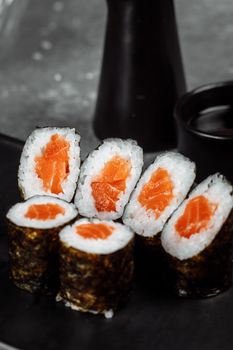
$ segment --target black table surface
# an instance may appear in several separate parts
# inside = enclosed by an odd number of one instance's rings
[[[9,137],[0,136],[0,157],[1,161],[0,172],[0,213],[1,217],[0,250],[0,342],[20,349],[31,350],[49,350],[56,349],[69,350],[114,349],[155,350],[162,350],[171,349],[176,350],[187,349],[192,350],[201,349],[205,350],[232,349],[233,345],[233,288],[214,298],[200,300],[182,300],[160,294],[139,283],[135,283],[128,304],[116,313],[113,319],[106,319],[102,316],[98,316],[76,312],[55,301],[52,297],[48,297],[32,295],[17,288],[8,277],[8,264],[7,245],[4,218],[5,214],[9,207],[19,199],[17,189],[17,170],[22,144]],[[149,277],[156,281],[156,276]]]

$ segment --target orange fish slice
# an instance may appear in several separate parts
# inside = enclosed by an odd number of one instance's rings
[[[105,224],[95,224],[90,223],[86,224],[82,224],[76,227],[76,233],[83,237],[83,238],[90,239],[105,239],[109,237],[112,233],[114,229],[112,227]]]
[[[192,235],[199,233],[207,229],[209,222],[217,207],[217,205],[210,202],[207,198],[201,195],[191,199],[186,206],[183,214],[177,221],[175,227],[180,236],[188,238]]]
[[[64,215],[65,213],[65,209],[57,204],[52,203],[48,203],[46,204],[34,204],[30,206],[29,207],[26,214],[25,215],[26,218],[32,219],[43,220],[43,221],[55,219],[56,218],[58,214],[60,214]]]
[[[56,194],[63,193],[62,186],[61,186],[63,182],[67,177],[69,173],[69,156],[68,154],[70,145],[68,141],[62,136],[58,134],[52,135],[50,140],[43,151],[41,156],[35,158],[36,166],[35,170],[38,177],[42,180],[44,189],[46,192],[51,191],[51,193]]]
[[[158,218],[168,205],[169,205],[173,198],[173,184],[170,176],[167,170],[162,168],[158,168],[152,175],[150,179],[143,187],[138,197],[139,203],[147,210],[153,210],[156,220]]]
[[[95,206],[98,212],[107,212],[116,211],[116,204],[122,192],[124,192],[126,188],[126,181],[129,175],[131,170],[131,166],[129,161],[119,156],[115,156],[110,160],[108,161],[101,172],[91,183],[92,193],[95,202]]]

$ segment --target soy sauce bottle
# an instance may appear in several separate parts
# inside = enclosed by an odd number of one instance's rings
[[[173,108],[178,97],[185,92],[185,82],[178,39],[174,9],[173,0],[107,0],[108,14],[105,43],[99,89],[94,119],[94,128],[97,136],[101,139],[108,137],[132,138],[138,141],[145,151],[154,151],[175,146],[176,142],[173,120]]]

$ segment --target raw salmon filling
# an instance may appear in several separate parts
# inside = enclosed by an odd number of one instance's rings
[[[194,234],[200,233],[207,229],[209,222],[215,211],[218,205],[212,203],[205,197],[201,195],[194,198],[189,201],[185,209],[183,214],[177,221],[175,227],[180,236],[188,238]]]
[[[25,215],[26,218],[31,219],[44,220],[42,221],[48,220],[52,220],[54,219],[60,214],[64,215],[65,213],[65,209],[57,204],[51,203],[47,203],[49,204],[34,204],[29,207]]]
[[[173,184],[170,176],[167,170],[162,168],[158,168],[152,175],[150,179],[143,187],[138,197],[139,203],[147,210],[152,210],[156,219],[159,218],[162,213],[165,209],[171,202],[173,198]]]
[[[37,156],[35,159],[36,166],[35,169],[37,175],[42,181],[44,190],[51,193],[56,194],[63,193],[62,184],[69,174],[69,151],[70,145],[68,141],[62,136],[58,134],[52,135],[50,140],[43,151],[41,156]]]
[[[114,229],[113,227],[103,224],[95,224],[89,223],[91,224],[82,224],[76,227],[76,233],[80,235],[84,238],[89,239],[105,239],[109,237],[112,233]]]
[[[99,212],[107,212],[116,211],[116,204],[119,199],[121,194],[125,192],[126,186],[126,181],[130,174],[131,170],[131,165],[129,161],[119,156],[114,156],[105,166],[101,172],[91,183],[92,193],[95,203],[96,210]]]

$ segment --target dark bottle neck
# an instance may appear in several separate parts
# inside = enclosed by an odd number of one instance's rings
[[[146,14],[146,19],[153,18],[157,20],[161,19],[161,23],[166,18],[172,19],[171,18],[175,19],[174,12],[174,5],[173,0],[107,0],[108,10],[111,11],[115,11],[115,14],[122,15],[122,11],[126,10],[133,9],[137,15],[142,15],[139,17],[143,18]]]
[[[178,95],[182,94],[185,90],[185,83],[179,44],[175,13],[173,0],[107,0],[108,8],[108,17],[106,43],[105,47],[111,47],[111,52],[114,57],[115,51],[118,58],[122,57],[123,61],[122,69],[125,63],[127,72],[130,73],[133,58],[142,66],[146,63],[141,61],[142,56],[146,57],[151,56],[154,60],[153,71],[156,67],[167,65],[175,74],[175,82]],[[139,52],[143,49],[144,53]],[[147,62],[151,60],[147,59]]]
[[[169,0],[107,0],[108,8],[108,18],[106,32],[105,45],[95,119],[95,131],[102,138],[111,136],[122,137],[129,137],[137,139],[139,143],[149,150],[165,147],[169,144],[173,146],[175,137],[172,114],[176,99],[185,91],[185,85],[178,39],[173,1]],[[146,126],[143,131],[142,123],[146,117]]]

